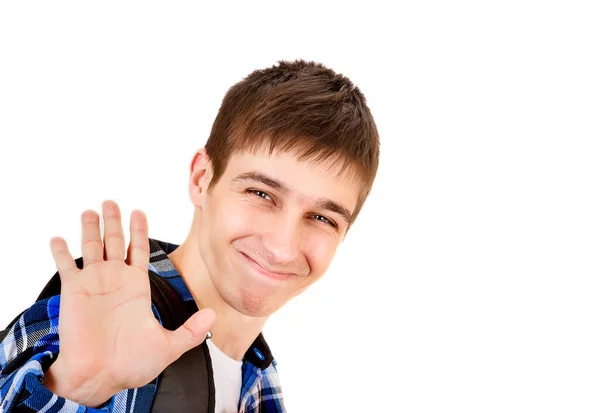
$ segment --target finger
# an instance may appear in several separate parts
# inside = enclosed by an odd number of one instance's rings
[[[208,332],[216,317],[214,311],[210,309],[202,309],[193,315],[180,327],[174,331],[167,331],[170,343],[172,360],[176,360],[184,353],[203,342],[206,338]]]
[[[125,257],[125,241],[121,221],[121,214],[118,205],[113,201],[104,201],[102,205],[104,224],[104,251],[106,260],[112,260],[117,259],[122,261]]]
[[[78,271],[76,264],[69,250],[66,242],[63,238],[57,237],[53,237],[50,241],[50,246],[53,257],[62,282],[64,282],[76,272]]]
[[[103,261],[103,245],[100,231],[98,214],[92,210],[88,210],[83,212],[81,216],[82,234],[81,247],[83,260],[85,266],[98,262]]]
[[[127,253],[127,263],[130,265],[139,267],[145,271],[149,270],[148,269],[150,250],[148,236],[148,228],[147,219],[144,213],[138,209],[131,212],[130,225],[130,242]]]

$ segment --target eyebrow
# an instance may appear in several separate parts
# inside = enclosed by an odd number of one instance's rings
[[[258,182],[268,186],[286,195],[294,192],[291,187],[280,181],[263,173],[255,171],[251,171],[240,174],[235,179],[234,177],[233,182],[247,181]],[[318,207],[338,214],[342,216],[348,225],[350,225],[352,214],[346,207],[328,198],[317,198],[316,201]]]
[[[292,192],[291,188],[282,182],[263,173],[252,171],[250,172],[243,173],[234,178],[233,182],[244,181],[249,181],[262,183],[285,194],[288,194]]]

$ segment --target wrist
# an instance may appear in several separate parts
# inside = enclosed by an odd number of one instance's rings
[[[82,377],[78,378],[68,370],[59,357],[45,373],[43,385],[53,393],[60,397],[70,400],[81,405],[94,408],[103,404],[107,401],[119,391],[111,389],[104,383],[99,380],[94,380],[87,377]]]

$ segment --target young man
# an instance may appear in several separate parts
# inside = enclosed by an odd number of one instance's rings
[[[379,141],[377,130],[362,93],[347,78],[319,64],[304,61],[284,62],[267,69],[255,71],[227,92],[205,147],[196,152],[190,166],[189,193],[195,211],[189,234],[180,246],[148,238],[148,225],[142,211],[132,211],[130,223],[131,242],[126,252],[119,208],[113,201],[103,202],[104,237],[100,235],[99,216],[94,210],[82,213],[82,269],[77,267],[64,239],[52,238],[51,248],[62,283],[59,295],[39,301],[17,319],[0,346],[0,411],[91,411],[144,412],[157,411],[161,373],[189,350],[206,345],[211,363],[211,397],[216,412],[285,412],[274,360],[260,332],[271,314],[319,279],[325,272],[370,191],[378,167]],[[158,274],[172,286],[185,302],[194,302],[200,309],[175,331],[165,330],[151,303],[148,269]],[[174,405],[172,411],[182,411],[183,407]]]

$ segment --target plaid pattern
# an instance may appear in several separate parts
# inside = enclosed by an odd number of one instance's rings
[[[157,387],[158,380],[139,388],[124,390],[114,396],[103,405],[96,408],[89,408],[57,396],[43,386],[44,371],[49,367],[59,352],[58,325],[60,296],[55,296],[50,298],[37,302],[21,315],[0,345],[0,413],[17,412],[40,412],[81,413],[88,412],[145,413],[150,411]],[[283,397],[276,368],[276,363],[261,335],[249,350],[243,360],[242,369],[242,388],[240,398],[240,413],[284,413]],[[167,256],[177,245],[150,239],[151,253],[149,268],[167,280],[185,301],[193,299],[183,280]]]

